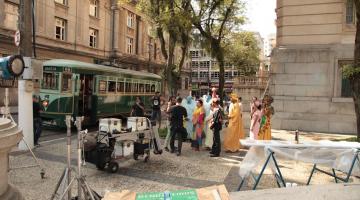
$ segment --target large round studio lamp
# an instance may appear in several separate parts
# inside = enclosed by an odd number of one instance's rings
[[[2,78],[5,79],[10,79],[15,77],[19,77],[24,71],[25,67],[25,64],[22,56],[20,55],[13,55],[9,56],[0,58],[0,69],[2,73],[0,73]]]

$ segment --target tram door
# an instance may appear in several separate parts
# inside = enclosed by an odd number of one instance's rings
[[[93,75],[87,75],[81,74],[80,77],[81,84],[80,88],[79,97],[79,114],[80,116],[84,116],[85,119],[84,120],[90,119],[91,115],[92,104],[93,84]]]

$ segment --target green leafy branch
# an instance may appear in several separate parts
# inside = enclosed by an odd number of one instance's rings
[[[342,76],[345,78],[350,78],[355,76],[359,74],[360,74],[360,66],[355,66],[351,64],[343,66],[342,71]]]

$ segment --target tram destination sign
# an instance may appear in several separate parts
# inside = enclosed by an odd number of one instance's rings
[[[16,88],[18,87],[18,83],[17,79],[10,79],[12,80],[6,79],[1,79],[0,77],[0,88]]]

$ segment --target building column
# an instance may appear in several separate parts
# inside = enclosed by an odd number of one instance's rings
[[[111,33],[112,35],[112,39],[111,43],[112,49],[112,56],[115,57],[118,51],[119,47],[119,26],[120,20],[119,22],[120,16],[120,12],[117,1],[115,0],[113,0],[111,8],[112,12],[112,26],[113,28]]]

